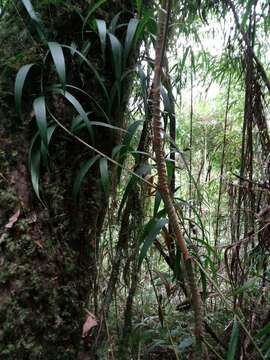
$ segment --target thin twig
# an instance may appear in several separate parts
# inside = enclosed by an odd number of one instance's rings
[[[74,134],[69,130],[56,118],[54,116],[48,109],[48,111],[51,116],[56,123],[67,133],[81,143],[90,149],[106,159],[115,165],[120,167],[127,172],[132,175],[133,175],[151,187],[157,190],[157,186],[156,186],[150,182],[133,171],[127,168],[123,165],[118,162],[102,152],[86,142],[76,135]]]
[[[197,259],[194,259],[194,261],[202,271],[205,275],[209,281],[214,287],[228,308],[230,308],[230,306],[227,300],[222,293],[219,286],[218,286],[208,273],[203,267]],[[261,359],[265,360],[265,358],[260,349],[253,338],[249,331],[243,322],[240,316],[232,309],[231,311],[236,317],[238,321],[249,338],[257,351],[261,358]]]
[[[240,23],[239,18],[237,14],[236,9],[232,1],[231,0],[227,0],[227,2],[233,13],[236,25],[239,30],[246,45],[255,62],[257,65],[258,71],[259,71],[264,82],[270,93],[270,82],[266,72],[261,62],[256,55],[251,45],[250,46],[250,42],[249,38],[243,29]]]

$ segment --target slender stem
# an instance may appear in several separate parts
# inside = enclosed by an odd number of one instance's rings
[[[246,34],[241,25],[236,10],[234,3],[230,0],[226,0],[233,13],[234,18],[235,20],[236,26],[240,32],[245,43],[257,66],[259,72],[260,72],[262,80],[263,80],[266,86],[270,93],[270,82],[266,72],[262,64],[256,55],[252,46],[250,42],[249,36]]]
[[[190,87],[191,85],[190,94],[190,129],[189,150],[189,166],[190,170],[189,179],[189,239],[191,239],[191,225],[192,205],[192,159],[193,151],[192,153],[193,137],[193,67],[192,65],[193,61],[192,56],[193,58],[192,50],[191,53],[191,60],[190,81]]]
[[[64,126],[52,113],[49,109],[47,109],[49,113],[52,118],[64,131],[91,150],[103,157],[113,164],[121,168],[128,173],[135,176],[143,182],[147,184],[151,187],[155,189],[157,189],[155,185],[144,178],[135,172],[126,167],[110,157],[96,148],[86,142],[78,136],[73,133]]]
[[[160,93],[161,71],[167,38],[169,17],[170,19],[171,0],[166,1],[166,10],[162,9],[160,12],[158,36],[156,42],[156,53],[153,84],[152,87],[152,100],[153,142],[153,146],[156,156],[156,161],[158,176],[159,188],[168,216],[171,225],[175,235],[177,243],[182,253],[191,294],[191,301],[194,309],[195,323],[195,335],[199,346],[201,349],[203,334],[203,324],[202,303],[195,279],[193,269],[193,262],[188,250],[179,222],[176,210],[173,203],[168,182],[168,178],[166,169],[163,134],[163,128],[161,120]]]
[[[224,302],[228,309],[231,309],[231,306],[228,300],[222,293],[220,289],[220,286],[213,280],[209,274],[203,267],[200,263],[200,262],[195,259],[194,261],[196,262],[198,266],[205,275],[209,281],[213,286]],[[255,340],[251,334],[249,330],[248,330],[239,314],[234,310],[231,310],[232,312],[236,317],[241,326],[248,337],[251,341],[261,358],[262,359],[264,360],[265,358],[257,344]],[[242,316],[240,309],[239,310],[239,311]]]
[[[221,159],[220,177],[219,182],[219,191],[218,196],[217,215],[216,221],[215,238],[215,249],[218,245],[219,227],[220,207],[221,198],[222,192],[223,181],[224,167],[225,153],[227,138],[227,125],[228,119],[229,105],[231,86],[231,73],[230,73],[228,86],[227,93],[226,106],[224,122],[223,137],[223,145]]]

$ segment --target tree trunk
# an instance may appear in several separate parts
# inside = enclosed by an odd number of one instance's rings
[[[73,177],[83,160],[92,156],[87,149],[59,129],[56,129],[51,149],[51,160],[50,171],[42,170],[41,185],[47,208],[36,199],[31,187],[27,162],[28,150],[36,126],[31,111],[32,94],[37,92],[36,74],[31,75],[31,90],[25,90],[24,103],[26,109],[24,122],[20,124],[14,110],[13,92],[15,75],[18,69],[26,63],[34,62],[46,49],[38,41],[24,8],[17,3],[19,16],[12,9],[8,9],[1,21],[1,59],[5,59],[0,68],[1,73],[0,88],[1,95],[0,106],[0,313],[0,357],[7,359],[74,359],[81,358],[85,345],[81,336],[83,323],[86,315],[85,308],[92,304],[91,310],[96,312],[98,307],[96,294],[98,287],[96,276],[100,236],[107,209],[107,203],[102,192],[98,165],[91,169],[87,182],[83,188],[80,202],[76,207],[71,197]],[[39,12],[44,21],[50,40],[70,45],[71,41],[80,42],[82,23],[74,9],[62,6],[40,5]],[[65,52],[67,70],[69,83],[79,82],[81,87],[96,99],[100,95],[97,90],[98,86],[93,76],[82,67],[78,70],[72,59]],[[109,21],[121,11],[122,22],[127,22],[134,10],[132,1],[114,1],[105,3],[93,17]],[[88,57],[98,68],[108,89],[113,83],[111,64],[102,62],[102,53],[96,40],[94,51],[89,52]],[[120,142],[119,136],[113,136],[107,131],[103,130],[95,133],[98,150],[110,156],[113,148]],[[120,103],[111,114],[112,125],[124,127],[124,112],[126,107],[129,91],[125,83],[125,94]],[[56,97],[51,104],[56,114],[65,125],[72,114],[67,108],[66,104]],[[89,5],[82,1],[77,4],[79,10],[86,16]],[[99,111],[94,111],[92,120],[101,121]],[[82,104],[87,106],[87,99],[80,97]],[[53,70],[51,65],[47,77]],[[125,32],[123,26],[120,31]]]

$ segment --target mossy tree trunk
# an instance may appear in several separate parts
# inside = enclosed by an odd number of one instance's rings
[[[98,165],[92,168],[87,181],[82,189],[82,195],[79,203],[76,207],[71,197],[73,177],[83,160],[92,155],[80,144],[70,138],[60,129],[56,130],[50,151],[51,155],[50,171],[42,171],[41,184],[47,208],[38,202],[31,188],[27,163],[28,149],[35,130],[35,123],[31,111],[33,99],[30,94],[36,94],[38,86],[35,71],[28,80],[29,85],[24,96],[24,122],[20,123],[15,113],[13,93],[15,73],[23,64],[36,61],[47,50],[37,41],[34,29],[28,25],[27,15],[19,1],[16,9],[7,7],[6,12],[2,19],[0,34],[1,43],[0,118],[0,311],[0,359],[77,359],[86,353],[81,335],[85,314],[85,309],[90,298],[97,310],[97,300],[93,301],[98,285],[96,281],[96,271],[98,259],[99,240],[108,202],[103,198]],[[80,44],[82,23],[75,10],[79,9],[81,13],[87,13],[89,2],[79,1],[76,9],[67,1],[65,5],[37,4],[33,1],[42,17],[51,40],[70,45],[72,40]],[[67,54],[66,63],[69,83],[76,84],[95,98],[99,98],[98,87],[92,74],[82,67],[78,68]],[[94,16],[108,22],[122,10],[122,21],[127,22],[134,12],[133,1],[111,1],[99,8]],[[90,33],[89,38],[95,46],[87,55],[98,69],[108,89],[112,86],[113,80],[111,63],[103,61],[100,46],[92,38]],[[103,130],[95,133],[97,149],[110,156],[114,146],[120,142],[119,138]],[[111,117],[112,125],[125,127],[124,114],[129,92],[126,85],[126,93],[119,105],[115,106]],[[65,123],[73,115],[65,103],[57,99],[52,99],[52,106],[60,120]],[[97,110],[93,110],[93,120],[104,121]],[[86,98],[80,97],[83,106],[92,106]]]

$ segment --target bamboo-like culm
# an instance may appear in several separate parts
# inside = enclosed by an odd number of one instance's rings
[[[200,294],[197,287],[193,267],[193,261],[188,249],[184,238],[182,232],[169,187],[165,159],[165,154],[163,146],[163,128],[161,119],[160,98],[160,89],[162,65],[165,51],[171,7],[171,0],[164,0],[160,12],[158,28],[158,33],[156,41],[156,51],[154,74],[152,89],[152,115],[153,137],[153,146],[156,157],[156,162],[158,174],[159,188],[168,216],[171,225],[178,245],[182,253],[185,266],[185,270],[189,286],[192,306],[193,306],[195,318],[195,335],[199,348],[201,348],[203,337],[203,308]]]

